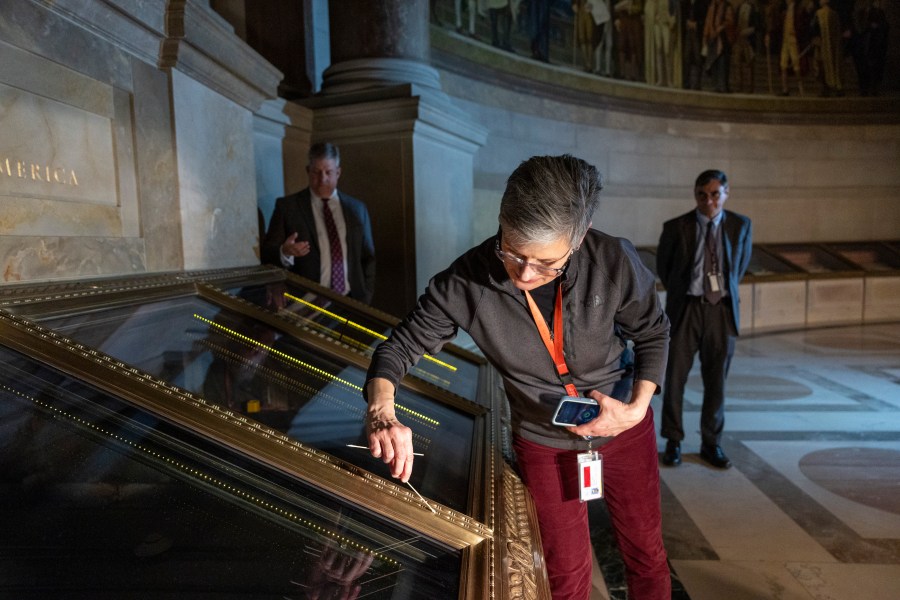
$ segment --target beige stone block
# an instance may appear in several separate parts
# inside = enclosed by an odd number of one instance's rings
[[[754,332],[753,319],[754,286],[750,283],[744,283],[739,286],[739,295],[740,303],[739,305],[741,334],[748,335]]]
[[[811,280],[807,281],[807,324],[811,326],[857,323],[862,322],[863,312],[863,300],[864,278],[854,278],[852,279],[831,279]]]
[[[768,282],[755,282],[753,289],[753,333],[759,333],[765,331],[801,328],[806,325],[806,283],[802,281],[772,281]]]
[[[252,158],[253,138],[251,114],[246,110],[181,73],[173,70],[173,105],[176,127],[175,135],[180,205],[180,215],[171,215],[172,223],[180,223],[185,269],[214,268],[258,264],[259,233],[257,212],[255,164]]]
[[[900,320],[900,277],[866,277],[865,282],[865,298],[863,316],[864,322],[895,321]]]

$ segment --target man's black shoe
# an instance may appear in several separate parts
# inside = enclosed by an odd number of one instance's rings
[[[681,454],[680,442],[676,441],[670,440],[667,442],[665,451],[662,460],[663,464],[669,466],[676,466],[680,465],[682,461]]]
[[[701,458],[711,465],[718,468],[723,469],[731,468],[732,464],[719,445],[704,445],[701,446],[700,454]]]

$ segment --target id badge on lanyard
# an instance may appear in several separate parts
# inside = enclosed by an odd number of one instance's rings
[[[579,481],[580,499],[582,502],[596,499],[603,497],[602,471],[602,456],[597,450],[580,453],[577,456],[577,465],[579,472]]]
[[[573,382],[564,358],[563,349],[562,290],[561,283],[557,291],[553,317],[556,336],[555,340],[550,334],[546,323],[529,292],[525,292],[532,315],[545,346],[554,362],[561,381],[569,396],[577,397],[578,393]],[[581,502],[603,498],[602,468],[602,456],[599,451],[590,449],[592,439],[588,438],[588,451],[576,454],[576,467],[578,471],[580,498]]]

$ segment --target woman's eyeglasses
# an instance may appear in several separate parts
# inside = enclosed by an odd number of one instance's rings
[[[495,253],[500,260],[511,267],[523,269],[527,266],[537,273],[543,276],[547,276],[558,277],[564,273],[566,265],[560,268],[550,267],[542,264],[530,263],[510,253],[501,250],[499,240],[497,240],[495,247]],[[558,259],[550,261],[554,263],[559,261],[572,255],[575,250],[570,250],[567,255]]]

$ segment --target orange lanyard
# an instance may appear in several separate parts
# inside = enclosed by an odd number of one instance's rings
[[[579,396],[564,359],[562,304],[562,285],[560,281],[557,291],[553,317],[555,337],[551,335],[546,322],[530,293],[525,289],[525,293],[532,316],[544,344],[553,361],[562,383],[568,395],[574,397]]]

